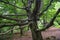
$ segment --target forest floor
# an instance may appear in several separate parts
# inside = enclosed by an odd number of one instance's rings
[[[42,32],[43,39],[44,39],[50,36],[54,36],[58,39],[60,39],[60,29],[56,28],[51,28],[47,29],[47,30]],[[31,31],[29,31],[25,33],[25,36],[20,37],[20,34],[18,33],[13,36],[13,40],[32,40],[32,38]]]

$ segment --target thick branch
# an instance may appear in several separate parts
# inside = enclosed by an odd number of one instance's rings
[[[31,19],[25,18],[27,19],[22,19],[12,18],[0,15],[0,18],[11,20],[18,21],[26,22],[27,21],[33,21]],[[37,20],[38,20],[38,19],[37,18]]]
[[[35,9],[34,7],[33,13],[38,13],[40,9],[41,5],[42,0],[41,2],[41,0],[36,0]]]
[[[35,2],[35,6],[32,14],[32,18],[30,19],[37,20],[35,21],[39,20],[39,18],[38,14],[41,6],[42,0],[36,0]]]
[[[28,24],[28,22],[24,22],[26,23],[19,23],[21,24],[15,23],[17,24],[7,23],[0,23],[0,28],[6,27],[9,26],[23,26]]]
[[[14,18],[12,18],[0,15],[0,18],[11,20],[20,21],[26,21],[26,20]]]
[[[60,12],[60,7],[54,16],[51,20],[46,26],[44,26],[46,27],[39,31],[43,31],[47,29],[53,25],[53,23],[57,16]]]
[[[41,16],[42,16],[44,12],[48,10],[48,9],[51,5],[53,1],[54,0],[51,0],[49,4],[50,5],[47,5],[46,9],[45,9],[38,15]]]

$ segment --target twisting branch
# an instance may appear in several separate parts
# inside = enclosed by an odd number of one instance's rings
[[[6,19],[10,20],[19,21],[25,22],[29,20],[29,21],[33,21],[32,20],[27,18],[25,19],[20,19],[8,17],[0,15],[0,18]],[[37,20],[38,20],[38,19],[37,18]]]
[[[6,4],[8,4],[15,7],[20,9],[24,9],[25,11],[25,8],[23,8],[17,7],[17,6],[12,4],[8,2],[6,2],[2,0],[0,0],[0,2],[2,2]]]
[[[46,27],[39,31],[43,31],[47,29],[53,25],[53,23],[57,16],[60,12],[60,7],[54,16],[51,20],[47,25],[44,26]]]
[[[54,0],[51,0],[49,4],[46,8],[47,9],[45,9],[38,15],[41,16],[42,16],[44,12],[48,10],[48,9],[51,5],[53,1]]]
[[[15,24],[9,23],[0,23],[0,28],[6,27],[9,26],[23,26],[28,24],[28,22],[23,22],[25,23],[18,23],[20,24],[16,23]]]
[[[9,26],[16,26],[20,24],[16,24],[6,23],[0,23],[0,28],[1,28]]]
[[[21,21],[16,19],[17,18],[12,18],[0,15],[0,18],[12,20],[19,21]]]
[[[0,18],[11,20],[18,21],[27,21],[27,18],[26,20],[22,19],[13,18],[0,15]]]

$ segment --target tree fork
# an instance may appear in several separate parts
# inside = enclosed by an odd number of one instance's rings
[[[41,33],[41,31],[35,31],[38,29],[37,20],[38,16],[37,16],[41,6],[41,0],[36,0],[36,4],[31,17],[32,21],[33,22],[29,25],[32,33],[32,36],[33,40],[43,40]]]

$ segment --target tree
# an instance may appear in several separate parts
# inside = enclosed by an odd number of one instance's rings
[[[53,0],[48,1],[49,3],[48,5],[46,4],[47,6],[42,7],[43,5],[42,5],[43,4],[43,1],[42,0],[27,0],[25,1],[25,0],[21,0],[21,2],[19,2],[20,0],[17,0],[15,1],[15,0],[11,0],[9,1],[9,0],[5,0],[4,2],[3,0],[0,0],[1,4],[3,4],[4,7],[5,7],[5,9],[4,12],[8,12],[7,15],[5,15],[6,13],[2,15],[0,15],[0,18],[3,18],[0,20],[7,19],[10,20],[10,21],[9,21],[10,23],[5,23],[2,21],[3,23],[0,24],[0,28],[7,27],[7,26],[15,26],[17,25],[20,26],[21,29],[25,27],[21,27],[25,25],[28,25],[31,30],[32,33],[32,38],[33,38],[33,40],[43,40],[41,33],[43,31],[47,29],[53,25],[53,23],[60,11],[60,8],[57,10],[57,12],[54,14],[54,16],[52,16],[52,19],[49,20],[49,21],[46,21],[45,17],[46,17],[46,14],[44,12],[48,11],[49,8],[51,6],[53,2],[56,2]],[[43,22],[41,22],[43,26],[43,28],[41,29],[38,28],[38,21],[41,20],[40,18],[42,18]],[[22,17],[19,17],[19,16],[26,16],[26,17],[24,17],[24,19],[21,19]],[[11,20],[15,20],[12,23]],[[20,7],[23,7],[23,8],[20,8]],[[44,9],[41,9],[41,8],[44,8]],[[8,14],[8,13],[11,13],[11,14]],[[19,14],[19,13],[22,13],[22,14]],[[10,17],[10,16],[13,16],[13,17]],[[4,4],[6,4],[5,6]],[[8,5],[10,5],[9,7]],[[23,14],[25,12],[25,14]],[[6,34],[6,33],[3,33]],[[13,2],[11,3],[11,2]],[[18,7],[18,6],[20,6]],[[21,10],[21,9],[23,9]],[[7,11],[7,10],[9,10]],[[23,12],[23,11],[25,11]],[[6,21],[8,21],[6,20]],[[21,2],[22,2],[22,3]],[[20,4],[21,3],[21,4]],[[16,5],[17,5],[17,6]],[[7,7],[8,6],[8,7]],[[46,7],[46,8],[45,8]],[[10,8],[10,9],[9,8]],[[20,10],[19,9],[20,9]],[[21,11],[22,11],[22,12]],[[2,12],[3,13],[3,12]],[[11,30],[12,30],[12,29]]]

